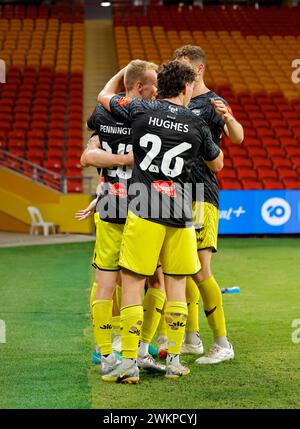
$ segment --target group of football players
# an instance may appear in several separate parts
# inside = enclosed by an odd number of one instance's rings
[[[204,81],[206,60],[204,51],[200,47],[188,45],[175,50],[173,60],[158,66],[148,61],[134,60],[110,79],[98,96],[98,103],[86,124],[93,134],[81,158],[82,166],[95,165],[101,178],[96,198],[89,207],[77,214],[78,219],[83,219],[95,212],[96,240],[93,261],[96,273],[90,300],[95,342],[100,361],[102,380],[134,384],[138,382],[140,369],[160,372],[167,378],[176,378],[189,374],[189,368],[180,361],[180,354],[189,353],[199,355],[205,353],[199,334],[199,300],[201,296],[205,313],[215,341],[207,353],[196,360],[197,364],[212,364],[234,359],[233,346],[228,342],[220,288],[212,272],[211,263],[212,253],[217,252],[218,218],[218,184],[215,173],[223,168],[223,154],[220,148],[222,132],[235,144],[243,142],[243,128],[233,115],[226,101],[207,88]],[[156,335],[159,351],[166,350],[166,364],[154,358],[151,343]]]

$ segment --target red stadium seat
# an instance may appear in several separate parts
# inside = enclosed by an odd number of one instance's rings
[[[259,156],[256,156],[252,158],[254,164],[257,169],[262,167],[271,168],[273,167],[272,161],[268,158]]]
[[[274,156],[276,157],[272,157],[272,161],[275,167],[278,168],[285,167],[289,168],[292,167],[292,163],[290,159],[286,158],[278,157]]]
[[[251,157],[266,157],[267,155],[267,153],[265,149],[263,148],[252,147],[248,147],[248,149],[247,149],[250,156]]]
[[[60,173],[62,169],[62,162],[57,160],[54,160],[50,159],[52,160],[47,160],[44,164],[44,166],[46,169]]]
[[[247,137],[249,138],[245,138],[244,143],[247,148],[249,146],[254,147],[261,147],[262,143],[260,139],[256,138]]]
[[[73,193],[82,193],[83,191],[83,185],[81,181],[76,180],[72,180],[68,179],[67,186],[67,188],[68,192]]]
[[[229,155],[232,157],[237,157],[235,156],[243,157],[247,157],[247,150],[243,147],[235,145],[236,146],[232,145],[227,148],[228,150]]]
[[[291,158],[291,160],[295,167],[297,167],[299,170],[300,166],[300,156],[295,156]]]
[[[296,138],[292,137],[281,137],[280,140],[282,146],[299,146],[299,143]]]
[[[242,179],[243,189],[248,190],[259,190],[263,189],[263,185],[262,182],[255,179]]]
[[[63,146],[59,147],[49,147],[48,151],[47,152],[47,158],[55,157],[58,158],[62,159],[64,154],[64,150]]]
[[[290,168],[280,168],[279,170],[279,174],[281,179],[285,179],[289,178],[296,179],[298,178],[298,174],[297,171]]]
[[[269,178],[276,179],[277,179],[277,174],[275,170],[268,168],[263,168],[263,167],[257,170],[258,177],[260,180]]]
[[[60,138],[49,138],[48,141],[48,148],[63,148],[64,146],[64,139]]]
[[[257,128],[257,136],[261,138],[266,137],[273,137],[274,135],[274,131],[270,128]]]
[[[284,186],[288,189],[300,189],[300,180],[293,179],[287,178],[288,179],[283,179]]]
[[[300,149],[299,147],[291,146],[285,146],[285,150],[287,154],[288,154],[290,158],[295,157],[296,157],[300,156]]]
[[[239,168],[237,171],[237,175],[240,180],[245,179],[251,179],[251,178],[255,179],[257,178],[257,174],[256,171],[250,168]]]
[[[65,163],[65,167],[66,167],[68,172],[75,170],[79,170],[81,173],[82,167],[80,163],[80,160],[76,157],[77,158],[73,157],[68,159],[67,160]],[[76,174],[77,176],[77,173]]]
[[[278,147],[280,148],[272,147],[267,147],[267,151],[270,158],[271,157],[278,156],[285,157],[285,152],[282,148]]]
[[[276,147],[280,147],[281,145],[279,139],[274,138],[270,137],[265,137],[262,139],[262,143],[263,147],[270,147],[268,146]]]
[[[220,181],[220,188],[226,190],[241,190],[242,188],[242,186],[238,179],[235,179],[225,178],[221,180]]]
[[[276,136],[280,138],[283,137],[293,137],[293,132],[291,130],[284,128],[276,128],[275,131]]]
[[[234,157],[233,160],[234,167],[237,169],[241,167],[247,167],[252,168],[253,165],[251,160],[250,158],[240,157]]]
[[[77,157],[79,160],[82,154],[83,150],[84,149],[78,148],[68,148],[66,153],[66,157],[67,159],[71,157]],[[225,158],[225,164],[228,160],[228,159],[226,160]]]
[[[295,128],[297,127],[293,128],[293,132],[296,137],[300,137],[300,127]]]
[[[263,179],[262,181],[265,189],[270,190],[279,190],[284,188],[283,183],[275,179],[267,178],[268,179]]]

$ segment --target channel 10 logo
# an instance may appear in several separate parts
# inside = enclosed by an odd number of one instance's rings
[[[291,208],[289,203],[285,199],[276,197],[275,198],[271,198],[266,201],[263,205],[261,210],[261,214],[264,221],[268,224],[272,226],[281,226],[287,223],[290,218],[291,214]]]

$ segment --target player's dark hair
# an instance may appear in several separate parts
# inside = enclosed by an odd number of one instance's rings
[[[198,62],[204,64],[206,64],[206,56],[204,51],[201,47],[193,45],[186,45],[181,47],[174,51],[173,58],[174,60],[178,60],[182,58],[186,58],[193,62]]]
[[[157,78],[157,86],[158,94],[160,98],[170,98],[177,97],[183,90],[188,83],[191,84],[195,79],[195,74],[193,70],[188,66],[181,63],[177,61],[170,61],[162,64],[159,68]]]

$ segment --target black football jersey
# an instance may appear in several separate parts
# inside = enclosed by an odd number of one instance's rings
[[[228,103],[214,92],[210,91],[206,93],[192,98],[189,106],[190,110],[205,121],[209,127],[214,141],[218,145],[220,145],[225,123],[221,117],[216,112],[214,107],[210,101],[212,98],[223,101],[227,106]],[[219,185],[215,173],[207,167],[207,166],[200,157],[196,163],[195,168],[192,173],[192,180],[196,183],[204,183],[204,201],[208,202],[214,205],[218,208],[219,206]],[[196,199],[195,195],[193,198]]]
[[[133,173],[129,193],[130,198],[129,209],[139,216],[164,225],[176,227],[186,227],[192,225],[192,186],[190,177],[196,158],[200,156],[207,161],[212,161],[220,154],[220,148],[214,143],[209,129],[205,122],[186,108],[169,102],[165,100],[146,100],[134,99],[130,102],[126,99],[121,100],[115,97],[110,102],[111,110],[115,115],[131,121],[134,158]]]
[[[97,203],[96,210],[102,220],[114,223],[125,223],[127,215],[128,195],[128,189],[129,183],[132,173],[132,168],[128,166],[124,167],[115,167],[102,169],[102,174],[104,181],[101,188],[101,192]],[[116,118],[101,105],[97,104],[93,113],[87,122],[87,126],[99,136],[102,149],[113,154],[125,154],[132,151],[132,131],[129,122]]]

